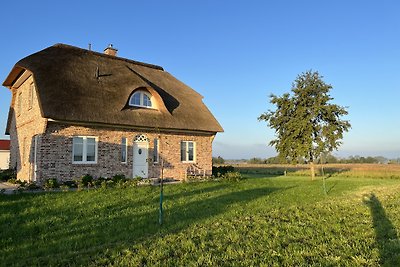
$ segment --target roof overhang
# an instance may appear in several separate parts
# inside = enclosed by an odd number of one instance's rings
[[[71,121],[54,119],[48,118],[48,122],[58,123],[72,125],[76,125],[88,127],[92,126],[97,127],[102,127],[120,129],[125,129],[138,130],[165,133],[186,133],[190,134],[211,135],[215,135],[218,133],[214,131],[195,130],[185,129],[165,128],[155,127],[135,126],[129,125],[109,124],[105,123],[91,122]]]
[[[11,87],[19,87],[32,73],[21,67],[16,65],[11,71],[7,77],[4,81],[2,85],[11,89]]]

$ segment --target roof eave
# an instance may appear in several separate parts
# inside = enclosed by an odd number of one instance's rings
[[[25,69],[17,65],[15,65],[11,71],[2,84],[4,86],[10,89],[11,89],[12,86],[18,79],[23,73],[25,70]]]
[[[223,132],[223,128],[216,130],[208,130],[186,129],[170,128],[158,127],[140,126],[136,125],[114,124],[105,123],[99,122],[89,122],[77,121],[63,120],[51,118],[47,118],[49,122],[72,124],[86,126],[94,126],[118,128],[124,128],[133,129],[148,130],[153,131],[168,132],[183,133],[181,132],[190,133],[194,133],[209,134],[214,135],[219,132]]]

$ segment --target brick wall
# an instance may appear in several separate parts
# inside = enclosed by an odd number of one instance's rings
[[[137,135],[144,134],[149,140],[149,151],[148,155],[149,177],[160,177],[161,167],[161,163],[152,163],[153,155],[154,139],[159,138],[159,151],[160,159],[164,159],[164,177],[172,177],[178,179],[183,179],[186,171],[190,166],[195,165],[198,170],[211,174],[212,166],[212,144],[213,134],[160,133],[153,131],[137,131],[129,129],[119,129],[95,126],[89,127],[63,124],[54,122],[48,122],[46,133],[40,136],[38,156],[38,169],[37,173],[38,179],[42,181],[51,178],[56,178],[60,180],[67,180],[81,177],[87,173],[95,177],[111,177],[116,174],[123,174],[127,177],[133,177],[133,149],[134,139]],[[96,164],[77,164],[72,162],[73,136],[92,136],[97,137],[98,145],[98,156]],[[180,147],[181,141],[193,141],[196,143],[195,158],[195,163],[187,163],[181,162]],[[121,141],[123,137],[127,138],[128,147],[127,150],[127,163],[121,163]]]
[[[160,177],[161,169],[161,163],[152,163],[154,139],[158,138],[160,144],[159,148],[160,156],[164,161],[164,177],[172,177],[178,179],[183,179],[188,168],[192,168],[211,175],[212,165],[212,134],[176,133],[167,132],[161,133],[153,131],[137,131],[129,129],[119,129],[107,127],[93,127],[75,126],[51,122],[42,117],[36,91],[30,92],[31,84],[35,82],[32,75],[17,88],[12,88],[12,93],[10,133],[10,167],[17,169],[17,178],[21,180],[32,181],[34,176],[35,136],[38,136],[36,153],[37,161],[37,178],[39,182],[51,178],[56,178],[60,180],[66,180],[80,177],[86,174],[90,174],[96,177],[110,177],[116,174],[123,174],[127,177],[133,177],[133,141],[136,135],[145,134],[149,140],[149,151],[148,155],[149,177]],[[96,164],[72,164],[72,136],[96,136],[98,140],[98,160]],[[181,141],[192,141],[196,143],[195,163],[181,163],[180,146]],[[121,137],[126,137],[128,142],[127,155],[127,163],[121,163],[120,159],[121,151]]]
[[[31,86],[34,82],[33,76],[29,76],[18,88],[12,88],[11,116],[10,133],[10,167],[17,170],[17,179],[28,181],[33,179],[33,154],[34,136],[37,134],[43,133],[46,126],[46,119],[42,118],[36,91],[33,89],[31,93]]]

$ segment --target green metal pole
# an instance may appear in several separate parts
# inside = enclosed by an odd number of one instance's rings
[[[162,225],[163,221],[163,177],[164,161],[165,160],[161,159],[162,160],[161,165],[161,173],[160,190],[160,195],[159,212],[159,224]]]

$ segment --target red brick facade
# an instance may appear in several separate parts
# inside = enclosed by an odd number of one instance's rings
[[[10,163],[12,167],[17,169],[17,178],[21,180],[42,182],[47,179],[54,178],[61,180],[75,179],[87,174],[97,177],[111,177],[116,174],[123,174],[127,177],[133,177],[133,148],[134,138],[138,135],[145,135],[148,140],[148,177],[160,177],[161,169],[161,158],[164,163],[164,177],[170,177],[183,180],[188,168],[193,168],[210,175],[212,167],[212,142],[214,134],[190,132],[158,132],[152,129],[140,130],[113,127],[112,125],[79,125],[48,120],[41,116],[39,104],[35,91],[31,96],[31,91],[33,80],[31,75],[18,89],[13,89],[12,109],[14,109],[10,127],[11,147],[11,158]],[[97,162],[93,164],[79,164],[73,163],[73,136],[91,136],[97,138]],[[195,143],[195,161],[188,163],[181,161],[181,141],[191,141]],[[121,141],[123,137],[127,139],[127,163],[121,163]],[[153,163],[153,150],[155,137],[159,140],[159,163]]]

